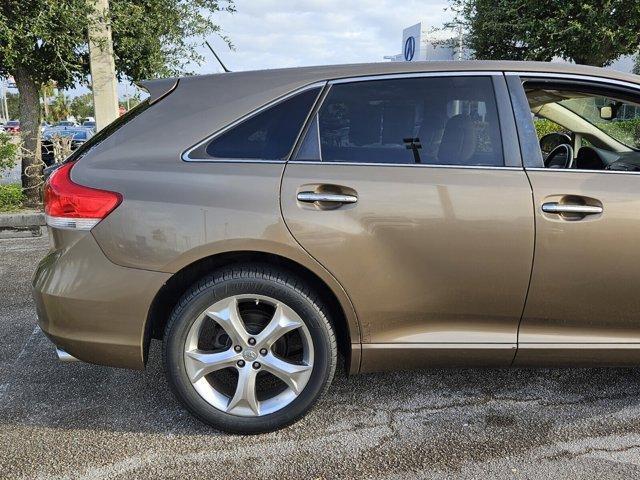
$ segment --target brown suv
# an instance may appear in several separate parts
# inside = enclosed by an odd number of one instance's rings
[[[636,251],[640,230],[640,77],[598,69],[542,63],[448,62],[367,64],[234,73],[147,82],[148,100],[85,143],[49,177],[44,191],[52,248],[37,268],[33,282],[41,327],[58,348],[60,358],[130,368],[144,368],[151,338],[163,339],[163,359],[170,386],[186,407],[202,420],[227,431],[251,433],[279,428],[303,416],[329,387],[340,353],[349,373],[432,366],[632,365],[640,363],[640,256]]]

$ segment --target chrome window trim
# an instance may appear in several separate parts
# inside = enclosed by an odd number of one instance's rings
[[[403,79],[408,78],[435,77],[443,77],[476,76],[502,76],[504,72],[500,71],[487,70],[485,71],[470,70],[468,71],[449,71],[427,72],[413,72],[386,74],[377,74],[364,76],[346,77],[337,79],[329,80],[329,85],[367,81]]]
[[[566,169],[546,168],[536,167],[534,168],[524,168],[527,172],[531,171],[548,172],[555,172],[578,173],[605,174],[639,175],[640,171],[625,171],[609,170],[605,170],[573,169]]]
[[[351,162],[340,162],[318,161],[293,160],[288,162],[288,164],[305,165],[332,165],[355,166],[366,166],[370,167],[375,166],[385,167],[420,168],[459,169],[482,170],[499,170],[524,171],[524,167],[504,166],[465,165],[428,164],[402,163]]]
[[[514,76],[530,78],[547,78],[571,80],[580,80],[597,83],[601,83],[638,90],[639,95],[640,93],[640,84],[610,78],[579,74],[580,73],[556,73],[542,72],[520,71],[505,71],[503,75],[510,76]]]
[[[301,87],[275,99],[248,113],[242,116],[233,122],[218,130],[196,144],[190,147],[182,153],[181,159],[186,162],[223,163],[275,163],[277,164],[286,163],[291,154],[291,151],[296,147],[300,134],[308,122],[310,113],[314,111],[316,105],[322,95],[322,91],[326,86],[328,82],[323,80]],[[265,159],[239,158],[235,159],[210,157],[206,158],[191,158],[189,155],[196,149],[218,137],[247,120],[276,105],[294,96],[309,90],[318,88],[321,89],[312,107],[305,118],[297,135],[294,143],[286,158],[281,160]]]

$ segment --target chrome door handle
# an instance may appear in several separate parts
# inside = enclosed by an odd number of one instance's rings
[[[603,213],[603,208],[600,206],[596,206],[572,204],[562,204],[555,202],[551,202],[542,204],[542,211],[546,213],[560,214],[564,213],[577,214],[590,215],[595,214],[599,214]]]
[[[320,202],[328,202],[346,204],[352,204],[357,202],[358,197],[354,195],[339,194],[327,193],[319,193],[308,191],[298,192],[297,197],[298,201],[309,203]]]

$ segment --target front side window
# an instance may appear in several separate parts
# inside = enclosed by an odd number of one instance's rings
[[[545,168],[560,169],[640,171],[640,96],[627,90],[617,91],[601,85],[592,85],[582,82],[538,80],[524,81],[524,91],[539,138],[539,144]]]
[[[321,88],[313,88],[300,93],[269,108],[253,116],[212,140],[206,147],[206,155],[213,158],[234,159],[281,160],[286,158],[291,150],[301,128],[319,93]]]
[[[307,135],[319,135],[321,161],[326,162],[345,162],[370,163],[504,166],[504,162],[495,95],[491,78],[469,76],[395,79],[336,84],[332,86],[318,113],[318,133],[312,127]]]

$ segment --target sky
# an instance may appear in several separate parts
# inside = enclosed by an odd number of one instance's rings
[[[406,27],[422,21],[430,27],[439,27],[452,16],[445,10],[449,3],[445,0],[235,0],[237,12],[233,14],[221,13],[214,17],[235,45],[235,51],[229,51],[222,40],[211,36],[209,41],[230,70],[236,71],[271,68],[382,61],[384,56],[401,53],[402,30]],[[208,62],[194,69],[199,73],[213,73],[220,70],[210,53],[203,49],[202,53]]]
[[[385,61],[383,56],[399,54],[402,48],[402,30],[421,21],[429,28],[440,27],[451,18],[447,0],[235,0],[236,13],[220,12],[213,17],[236,47],[232,50],[216,35],[206,38],[229,69],[235,71],[316,65]],[[200,65],[190,65],[188,69],[198,74],[216,73],[223,71],[207,47],[203,46],[197,50],[206,60]],[[135,87],[121,83],[118,91],[121,97],[135,92]],[[80,86],[65,93],[73,96],[88,92],[87,88]]]
[[[399,54],[402,49],[402,29],[422,21],[425,29],[442,27],[453,16],[448,9],[448,0],[235,0],[236,12],[231,14],[222,11],[213,17],[236,47],[231,51],[217,35],[207,38],[230,71],[235,71],[316,65],[384,61],[384,56]],[[222,69],[205,46],[197,50],[206,58],[202,65],[192,65],[188,68],[198,74],[219,73]],[[631,62],[628,58],[613,65],[613,69],[630,70]],[[134,93],[135,89],[122,83],[119,87],[120,96]],[[67,92],[73,96],[89,91],[84,87],[79,87]]]

